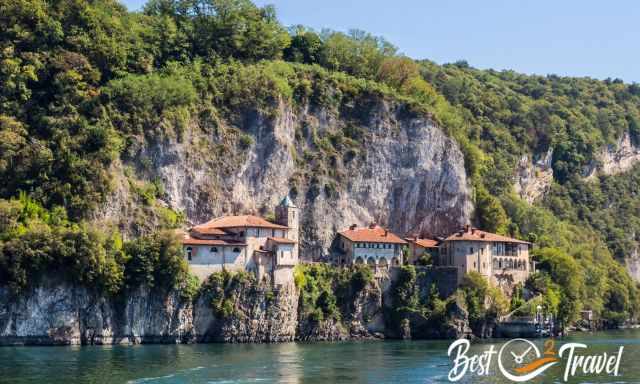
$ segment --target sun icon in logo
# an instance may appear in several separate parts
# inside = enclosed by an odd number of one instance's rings
[[[554,348],[554,341],[551,339],[546,341],[544,355],[539,351],[535,344],[528,340],[524,339],[513,339],[502,346],[498,356],[498,363],[501,373],[508,379],[515,382],[524,382],[536,377],[558,362]],[[513,363],[505,366],[506,361],[510,361]]]

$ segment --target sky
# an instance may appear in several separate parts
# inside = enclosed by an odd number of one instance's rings
[[[587,76],[597,78],[620,78],[628,82],[640,82],[640,1],[634,0],[459,0],[397,0],[393,1],[367,0],[253,0],[259,6],[270,4],[275,6],[280,21],[287,26],[300,24],[319,30],[326,28],[342,31],[360,29],[385,38],[399,48],[400,52],[415,59],[428,59],[441,64],[463,59],[476,68],[510,69],[524,73],[546,75]],[[138,10],[145,0],[123,0],[130,10]]]

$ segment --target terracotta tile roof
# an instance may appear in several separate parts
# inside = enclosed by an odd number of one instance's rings
[[[196,233],[196,234],[207,235],[227,235],[229,234],[225,231],[219,228],[197,226],[192,228],[192,231]]]
[[[446,238],[444,241],[473,241],[496,242],[505,242],[527,244],[532,244],[529,242],[525,241],[508,237],[484,231],[474,228],[468,228],[455,233]]]
[[[405,238],[406,241],[417,244],[419,246],[426,248],[437,248],[439,243],[437,240],[431,239],[411,238]]]
[[[260,217],[251,215],[242,215],[240,216],[226,216],[213,219],[203,224],[194,227],[193,229],[199,232],[202,230],[207,230],[213,228],[218,229],[240,227],[252,227],[276,229],[288,229],[288,227],[270,222]]]
[[[402,244],[406,244],[406,242],[393,233],[378,226],[374,226],[376,227],[352,228],[340,232],[338,233],[353,242],[368,242],[383,243]]]
[[[296,241],[284,238],[274,237],[268,237],[268,240],[272,241],[276,243],[289,244],[296,244]]]
[[[229,241],[217,239],[200,239],[191,237],[188,234],[183,236],[182,243],[184,245],[203,245],[234,246],[239,246],[243,247],[247,245],[246,244],[238,242]]]

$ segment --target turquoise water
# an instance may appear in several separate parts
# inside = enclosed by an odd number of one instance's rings
[[[227,345],[223,344],[60,347],[0,347],[0,383],[256,383],[284,382],[289,383],[447,383],[451,363],[446,354],[450,341],[373,341],[368,342],[318,343],[291,343],[267,345]],[[640,331],[616,331],[593,334],[580,334],[562,340],[559,344],[570,341],[582,342],[589,345],[589,353],[616,352],[620,345],[625,345],[619,377],[603,376],[575,377],[569,383],[640,383]],[[485,377],[467,375],[461,383],[509,383],[496,372],[495,365],[491,376]],[[553,368],[532,382],[541,383],[561,383],[563,367]],[[472,346],[472,352],[483,351],[492,344],[499,348],[503,340],[489,343],[477,343]]]

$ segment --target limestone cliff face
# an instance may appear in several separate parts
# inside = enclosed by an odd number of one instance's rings
[[[95,295],[86,289],[72,286],[52,280],[48,280],[17,298],[13,298],[5,288],[0,288],[0,344],[41,344],[45,345],[58,344],[106,344],[162,342],[169,343],[188,342],[192,337],[192,327],[191,304],[182,302],[176,293],[161,294],[142,287],[118,301]]]
[[[549,149],[545,154],[537,156],[531,160],[529,155],[524,155],[520,160],[517,167],[514,188],[515,192],[523,199],[531,204],[546,193],[549,189],[553,181],[553,171],[552,166],[553,150]]]
[[[640,161],[640,147],[637,147],[632,141],[629,132],[625,132],[623,136],[613,145],[609,145],[602,148],[597,155],[596,161],[589,165],[584,171],[584,176],[588,179],[595,178],[598,174],[607,175],[615,175],[629,170]]]
[[[339,319],[313,321],[300,313],[299,294],[293,285],[276,291],[251,282],[230,280],[216,286],[202,288],[194,302],[183,300],[177,292],[163,292],[142,287],[118,298],[105,298],[85,289],[54,280],[47,280],[16,298],[5,288],[0,288],[0,345],[70,345],[164,343],[206,343],[210,342],[249,343],[299,341],[329,341],[371,338],[454,338],[468,335],[468,321],[465,311],[453,302],[443,318],[435,321],[416,315],[406,320],[407,332],[400,335],[397,329],[388,328],[387,310],[391,302],[387,294],[391,281],[383,279],[374,281],[362,290],[348,294],[341,306]],[[419,278],[418,284],[430,287],[430,280]]]
[[[409,232],[428,232],[444,234],[468,222],[472,208],[462,153],[455,141],[448,137],[427,117],[406,112],[403,105],[381,100],[372,103],[356,117],[338,112],[280,103],[274,116],[256,112],[244,112],[236,122],[218,121],[214,123],[194,118],[180,135],[159,140],[145,139],[130,147],[128,156],[114,170],[121,175],[115,182],[116,187],[109,201],[96,215],[96,220],[109,220],[121,223],[126,231],[135,215],[130,200],[131,190],[124,176],[126,167],[134,168],[137,177],[146,180],[160,180],[164,188],[162,200],[164,204],[185,214],[188,224],[200,223],[220,215],[247,212],[267,215],[285,194],[291,194],[303,215],[301,222],[302,258],[318,258],[328,248],[336,232],[354,224],[365,225],[375,221],[401,234]],[[357,132],[358,140],[345,138],[344,132]],[[241,135],[243,142],[238,144]]]
[[[225,314],[220,311],[212,310],[212,302],[216,300],[216,293],[208,292],[200,295],[196,301],[193,313],[194,320],[195,341],[200,342],[256,343],[294,341],[296,336],[298,295],[294,286],[287,286],[281,290],[275,292],[268,289],[262,289],[246,284],[242,284],[232,288],[230,306],[231,310]]]

